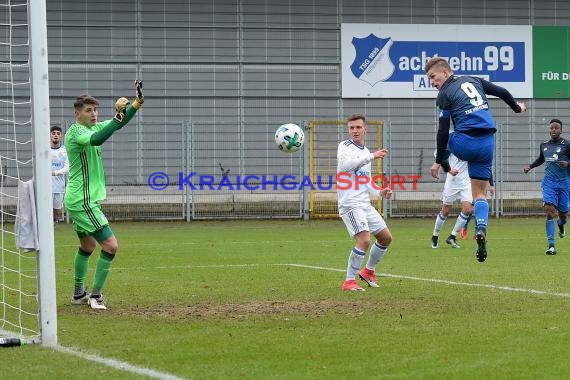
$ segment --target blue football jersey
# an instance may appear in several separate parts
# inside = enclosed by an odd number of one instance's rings
[[[545,170],[543,180],[543,184],[555,184],[564,183],[568,180],[567,167],[561,168],[558,161],[568,161],[568,154],[569,142],[563,138],[558,138],[560,139],[546,141],[540,144],[540,151],[545,163]]]
[[[453,123],[455,132],[461,133],[473,129],[491,129],[493,134],[496,130],[495,123],[491,113],[484,87],[483,79],[477,77],[467,76],[451,76],[443,85],[440,90],[436,101],[440,118],[450,116]]]

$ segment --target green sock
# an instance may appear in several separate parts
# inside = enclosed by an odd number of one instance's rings
[[[97,261],[93,285],[93,294],[100,294],[107,279],[110,269],[113,260],[115,255],[109,253],[101,250],[101,253]]]
[[[75,287],[76,291],[83,289],[84,291],[84,286],[87,273],[89,265],[89,261],[91,253],[83,251],[80,247],[75,255],[74,262],[74,279]]]

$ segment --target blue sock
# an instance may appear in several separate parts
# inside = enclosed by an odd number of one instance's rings
[[[546,222],[546,235],[549,245],[550,246],[554,246],[555,240],[554,235],[555,231],[555,227],[554,220],[552,219],[547,219]]]
[[[488,221],[488,212],[489,208],[488,203],[486,199],[481,198],[474,201],[474,207],[473,214],[475,215],[476,227],[476,232],[481,229],[486,233]]]

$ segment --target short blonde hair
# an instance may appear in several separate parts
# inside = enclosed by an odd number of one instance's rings
[[[451,72],[452,72],[452,70],[447,60],[441,57],[435,57],[430,58],[425,66],[425,70],[426,74],[431,68],[436,67],[446,69]]]

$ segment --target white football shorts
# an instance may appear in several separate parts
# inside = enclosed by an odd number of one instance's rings
[[[442,199],[443,204],[448,205],[452,205],[455,201],[466,202],[472,203],[473,200],[472,195],[471,188],[464,187],[462,188],[454,188],[445,186],[443,191],[441,201]]]
[[[385,221],[375,208],[371,204],[368,207],[348,210],[345,214],[340,215],[345,225],[350,236],[353,237],[360,232],[365,231],[369,231],[374,235],[387,227]]]
[[[54,193],[52,199],[53,197],[53,209],[62,209],[63,207],[64,194],[62,193]]]

